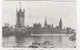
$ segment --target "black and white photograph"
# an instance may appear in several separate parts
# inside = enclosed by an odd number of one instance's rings
[[[75,48],[77,47],[76,38],[76,30],[77,20],[76,22],[77,18],[76,5],[76,0],[4,0],[2,6],[3,4],[2,8],[2,12],[3,10],[2,15],[2,47],[5,48]]]

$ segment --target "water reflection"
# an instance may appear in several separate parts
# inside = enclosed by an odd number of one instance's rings
[[[3,38],[3,47],[27,47],[32,44],[33,40],[33,38],[31,37],[23,38],[25,37],[21,37],[9,36],[11,37],[7,37]]]

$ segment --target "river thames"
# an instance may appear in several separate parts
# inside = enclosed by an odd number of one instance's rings
[[[72,41],[70,41],[68,37],[64,37],[54,36],[49,36],[35,37],[30,37],[20,38],[16,38],[15,36],[12,36],[8,37],[3,37],[3,41],[2,44],[4,48],[9,48],[7,47],[15,48],[19,47],[20,48],[74,48],[76,46],[76,42]]]

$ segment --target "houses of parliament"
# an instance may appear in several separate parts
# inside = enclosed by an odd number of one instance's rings
[[[65,28],[63,28],[63,23],[62,23],[62,19],[60,18],[58,26],[54,27],[54,25],[53,24],[49,24],[47,23],[47,17],[45,17],[45,19],[44,19],[44,26],[42,27],[42,25],[40,23],[34,23],[33,26],[28,26],[28,27],[26,27],[24,26],[24,21],[25,21],[24,19],[25,19],[26,16],[25,16],[25,8],[23,8],[21,7],[21,1],[19,5],[20,7],[19,9],[16,8],[16,24],[14,28],[12,27],[10,28],[11,31],[8,32],[11,32],[12,31],[12,32],[15,32],[16,31],[17,32],[17,31],[20,31],[20,34],[21,34],[21,32],[24,32],[26,34],[29,33],[29,34],[71,34],[71,33],[74,33],[75,30],[73,29],[68,27]],[[5,30],[4,28],[7,28],[8,26],[6,23],[5,27],[3,27],[3,30]],[[3,33],[4,33],[5,36],[5,33],[4,32],[6,32],[4,31]],[[26,33],[26,32],[28,32]],[[9,29],[9,28],[8,28]],[[18,34],[18,33],[17,34]]]
[[[3,33],[3,37],[15,36],[17,39],[22,39],[26,37],[33,37],[34,41],[37,41],[35,42],[41,43],[45,41],[52,41],[54,44],[54,46],[59,46],[59,48],[62,42],[63,44],[65,37],[68,38],[69,38],[73,41],[75,41],[76,38],[74,37],[75,35],[75,30],[69,27],[63,28],[63,23],[61,18],[60,18],[58,26],[54,27],[54,25],[52,24],[48,24],[47,21],[47,17],[45,17],[44,22],[44,26],[43,26],[39,23],[34,23],[33,26],[26,26],[28,27],[24,26],[24,21],[26,20],[24,20],[26,16],[25,15],[25,8],[21,8],[21,6],[18,11],[16,8],[16,24],[14,28],[12,27],[7,26],[9,25],[4,25],[6,26],[2,27]]]

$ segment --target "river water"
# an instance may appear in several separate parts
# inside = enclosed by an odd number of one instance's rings
[[[3,37],[3,42],[2,42],[3,47],[7,48],[8,47],[9,48],[9,47],[16,48],[19,47],[19,48],[28,48],[31,47],[31,48],[38,48],[41,47],[42,48],[44,47],[44,48],[56,48],[56,46],[59,46],[59,47],[65,47],[66,48],[66,47],[73,48],[75,46],[75,43],[74,42],[71,42],[65,38],[63,39],[63,41],[60,40],[58,40],[58,38],[55,37],[55,38],[53,36],[52,41],[51,38],[48,38],[46,36],[45,41],[44,38],[41,37],[25,37],[25,38],[17,38],[15,36],[10,36],[10,37]],[[54,43],[56,43],[55,45]],[[65,41],[63,42],[63,41]],[[53,38],[54,38],[54,39]],[[55,38],[56,38],[56,39]],[[54,40],[55,39],[55,40]],[[44,43],[43,43],[44,42]],[[64,43],[64,44],[63,44]],[[58,44],[58,45],[57,45]]]

